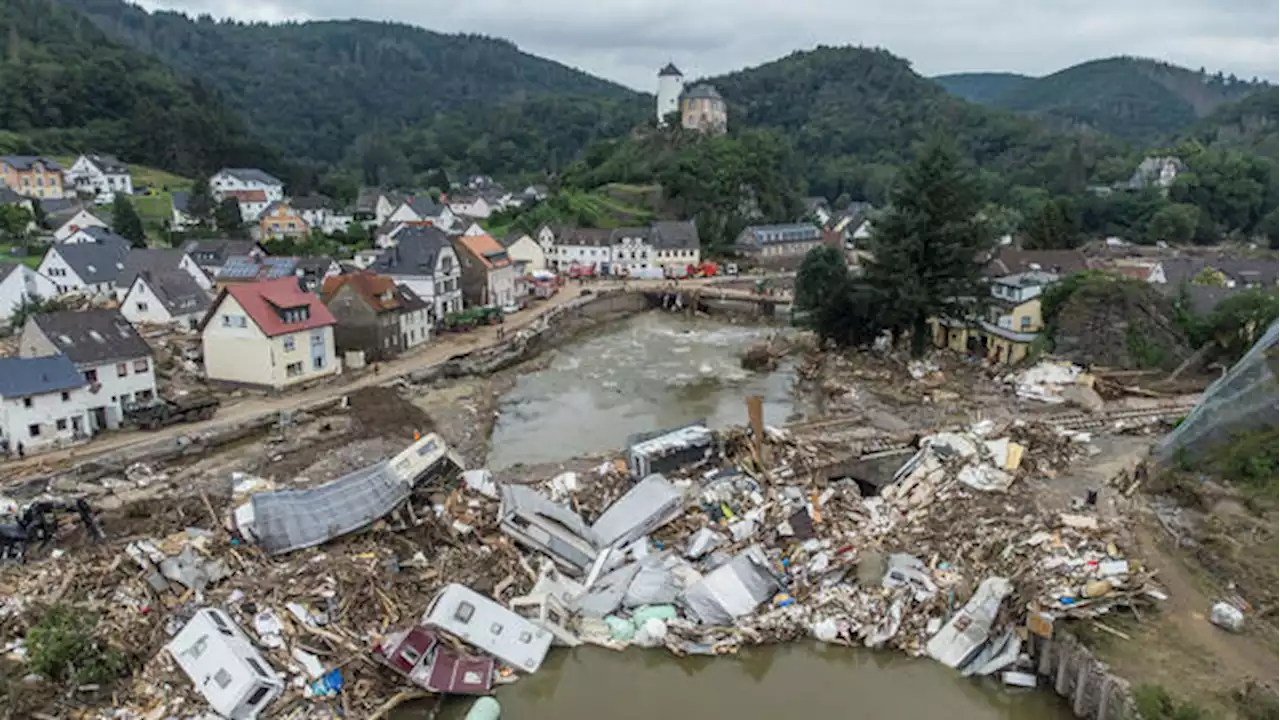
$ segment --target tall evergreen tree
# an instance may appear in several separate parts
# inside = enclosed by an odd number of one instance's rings
[[[1072,247],[1072,235],[1061,206],[1057,201],[1049,200],[1044,203],[1031,219],[1026,230],[1026,248],[1031,249],[1064,249]]]
[[[209,183],[208,175],[201,175],[194,180],[188,201],[188,211],[190,215],[202,224],[210,219],[215,204]]]
[[[146,248],[146,237],[141,219],[128,196],[122,193],[117,193],[112,204],[112,228],[116,233],[130,241],[134,248]]]
[[[864,279],[882,306],[882,319],[895,336],[905,330],[911,333],[912,351],[917,356],[925,352],[929,318],[937,316],[966,317],[974,301],[983,295],[982,255],[994,246],[994,235],[981,214],[981,198],[974,178],[961,167],[959,156],[953,144],[935,136],[919,151],[913,163],[902,170],[889,207],[874,224],[869,245],[872,257],[866,266]]]
[[[214,209],[214,225],[221,232],[233,235],[241,234],[244,224],[238,200],[231,196],[221,201]]]

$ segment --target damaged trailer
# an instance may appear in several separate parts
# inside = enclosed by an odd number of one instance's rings
[[[632,475],[641,478],[657,473],[669,472],[698,463],[711,456],[715,446],[715,435],[703,420],[683,426],[634,435],[628,441],[628,466]]]
[[[232,720],[254,720],[271,702],[282,694],[284,683],[241,629],[221,609],[203,608],[196,611],[190,620],[165,647],[216,713]]]
[[[597,559],[599,544],[595,534],[579,515],[566,506],[554,502],[532,489],[517,485],[503,485],[500,514],[500,526],[503,532],[527,547],[547,555],[567,573],[583,576]]]
[[[729,626],[738,618],[750,615],[762,603],[773,597],[783,587],[762,547],[758,545],[753,545],[703,577],[701,581],[686,590],[680,600],[704,625]]]
[[[449,584],[440,590],[433,599],[421,619],[421,625],[442,630],[511,666],[532,674],[538,670],[552,643],[552,635],[544,628],[463,585]]]
[[[318,487],[253,494],[249,502],[236,509],[234,515],[236,526],[246,538],[255,541],[270,554],[281,554],[319,545],[336,537],[364,528],[393,511],[408,499],[417,485],[462,468],[461,462],[438,435],[428,434],[389,460],[361,469]]]
[[[622,546],[630,543],[675,519],[683,510],[684,499],[682,491],[660,474],[652,474],[640,481],[625,494],[606,509],[591,528],[600,547]]]
[[[491,691],[497,661],[491,657],[462,654],[454,651],[442,643],[436,633],[420,625],[391,634],[374,649],[375,656],[384,664],[419,687],[431,692],[446,694],[485,695]]]

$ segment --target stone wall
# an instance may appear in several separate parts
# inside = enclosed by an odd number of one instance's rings
[[[1097,720],[1127,720],[1136,716],[1136,708],[1129,683],[1116,675],[1073,635],[1056,630],[1051,640],[1032,635],[1031,653],[1037,664],[1037,674],[1042,677],[1041,687],[1048,687],[1067,701],[1076,717]]]

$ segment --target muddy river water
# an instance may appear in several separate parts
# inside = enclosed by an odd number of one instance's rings
[[[505,720],[666,720],[678,718],[722,718],[729,720],[836,718],[895,720],[910,718],[1057,720],[1070,717],[1065,705],[1048,692],[1006,691],[994,680],[969,680],[931,660],[803,642],[796,645],[747,649],[735,657],[678,659],[665,651],[630,649],[620,652],[590,647],[554,650],[538,673],[497,691]],[[619,449],[631,433],[705,418],[716,426],[745,422],[744,395],[764,395],[767,422],[779,424],[807,409],[791,397],[792,374],[786,365],[771,374],[748,374],[739,367],[738,354],[771,330],[650,312],[582,337],[554,352],[545,368],[524,375],[502,399],[490,457],[490,468],[560,460],[580,454]],[[441,717],[461,718],[470,702],[447,705]]]

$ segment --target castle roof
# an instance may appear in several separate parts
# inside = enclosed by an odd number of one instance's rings
[[[682,73],[673,63],[669,62],[666,66],[661,69],[658,73],[659,77],[672,76],[683,77]]]
[[[685,91],[683,95],[684,98],[693,99],[703,98],[719,100],[723,98],[713,86],[705,84],[699,84]]]

